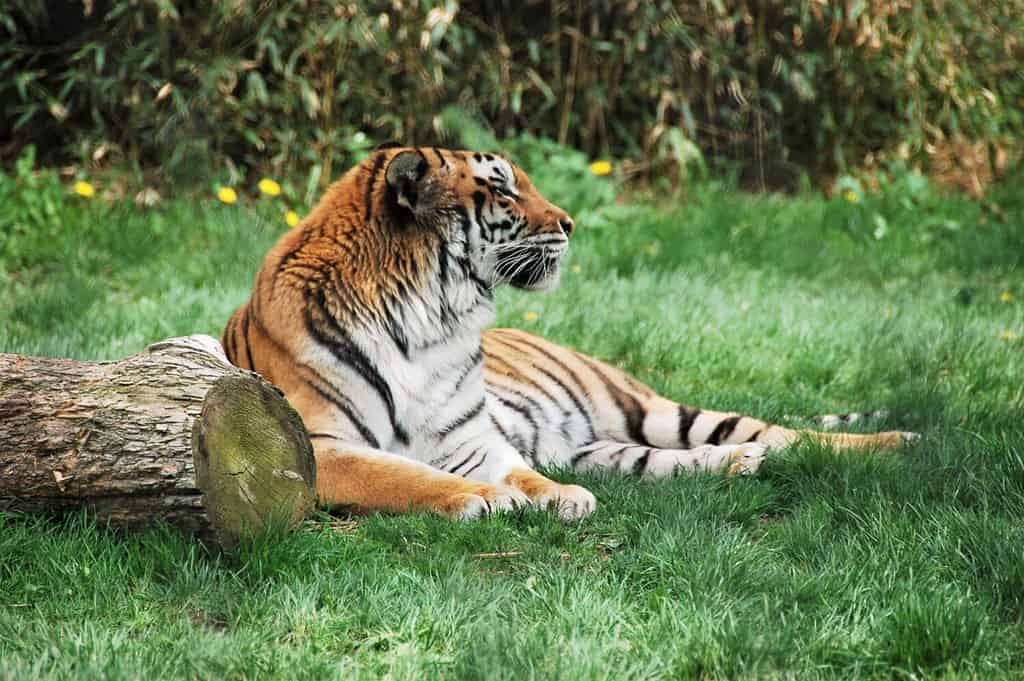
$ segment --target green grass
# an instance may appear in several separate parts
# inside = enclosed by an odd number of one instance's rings
[[[590,185],[541,176],[542,189],[576,210],[580,225],[561,289],[547,295],[501,294],[499,322],[532,330],[616,362],[668,394],[693,404],[766,416],[889,408],[884,427],[920,430],[924,441],[892,455],[840,456],[806,444],[772,457],[757,478],[687,477],[650,485],[611,476],[555,475],[587,485],[600,499],[597,514],[579,524],[563,525],[542,512],[458,525],[428,516],[369,517],[348,532],[322,521],[299,533],[246,546],[236,560],[216,555],[166,529],[121,538],[81,516],[59,523],[12,514],[0,517],[0,678],[393,678],[538,679],[767,678],[1020,678],[1024,665],[1024,342],[1000,338],[1007,330],[1024,337],[1024,201],[1007,191],[995,213],[896,176],[886,191],[853,204],[809,194],[795,198],[749,197],[712,182],[692,190],[686,201],[579,204]],[[205,200],[177,201],[149,213],[69,198],[48,179],[0,181],[0,351],[93,358],[123,357],[164,336],[218,331],[234,307],[245,298],[260,257],[281,231],[278,208],[264,203],[230,207]]]

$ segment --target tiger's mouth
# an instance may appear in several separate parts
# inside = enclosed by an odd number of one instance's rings
[[[568,239],[563,236],[550,236],[544,235],[525,240],[503,244],[495,249],[494,272],[495,282],[506,283],[523,290],[547,290],[556,286],[560,278],[560,267],[568,248]]]

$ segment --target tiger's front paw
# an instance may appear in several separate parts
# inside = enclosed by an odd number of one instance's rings
[[[590,491],[578,485],[557,483],[531,469],[520,468],[512,471],[503,479],[506,484],[523,491],[537,506],[554,511],[564,520],[577,520],[592,514],[596,508],[596,499]]]
[[[511,487],[490,485],[480,485],[472,492],[460,492],[449,497],[442,502],[439,509],[441,513],[454,519],[463,520],[470,520],[501,512],[514,511],[531,505],[531,499],[525,494],[519,490]]]
[[[561,484],[552,482],[549,488],[535,497],[533,501],[539,506],[556,512],[561,519],[569,521],[581,519],[596,511],[596,497],[588,490],[581,486],[572,484]]]

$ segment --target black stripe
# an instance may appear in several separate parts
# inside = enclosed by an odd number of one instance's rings
[[[481,231],[481,238],[491,241],[492,236],[489,225],[483,220],[482,211],[486,198],[483,192],[479,191],[474,191],[472,197],[474,204],[474,210],[477,223]]]
[[[447,245],[443,242],[441,242],[437,253],[438,269],[438,278],[443,289],[447,286],[449,278],[449,262],[448,264],[449,256]]]
[[[693,446],[689,438],[689,432],[693,425],[696,418],[702,412],[698,409],[693,409],[681,404],[678,405],[679,413],[679,428],[678,435],[681,449],[688,449]]]
[[[475,465],[471,467],[461,474],[462,477],[466,477],[482,465],[486,460],[486,455],[481,457],[480,461]]]
[[[221,344],[229,361],[233,364],[237,366],[238,362],[236,358],[237,350],[235,337],[237,324],[237,316],[232,316],[227,324],[223,335]]]
[[[570,464],[573,468],[584,459],[592,454],[597,451],[601,447],[597,447],[581,452],[578,448],[571,460]]]
[[[441,168],[447,167],[448,163],[440,152],[436,147],[431,147],[431,151],[437,156]]]
[[[507,345],[514,345],[515,341],[519,342],[546,357],[562,369],[581,391],[585,393],[582,382],[578,374],[565,363],[544,348],[526,339],[517,336],[513,339],[507,338],[504,334],[492,333],[492,337],[502,340]],[[560,384],[569,395],[586,420],[591,436],[595,437],[593,422],[589,413],[574,395],[567,385],[557,380],[548,372],[535,365],[533,366],[538,369]]]
[[[469,422],[476,417],[484,410],[485,403],[483,398],[469,410],[455,419],[455,420],[438,430],[438,434],[441,438],[445,438],[458,429]]]
[[[461,374],[457,380],[453,390],[452,397],[458,394],[464,382],[482,362],[483,358],[482,351],[478,347],[471,355],[469,361]]]
[[[308,375],[307,382],[313,389],[341,411],[353,424],[367,443],[372,447],[379,448],[379,442],[374,434],[369,429],[358,414],[359,411],[346,396],[336,391],[331,384],[312,367],[297,361],[284,346],[275,339],[260,322],[258,317],[254,316],[252,321],[268,341],[281,353],[289,356],[296,365]],[[318,386],[315,381],[322,383],[325,388]]]
[[[631,444],[627,444],[620,450],[611,455],[612,458],[615,464],[620,464],[626,452],[632,449],[643,448],[642,445]]]
[[[332,434],[315,432],[312,432],[308,433],[309,439],[321,438],[326,439],[330,439],[342,442],[348,441],[346,439]]]
[[[585,356],[577,353],[576,355],[599,379],[605,386],[609,394],[622,413],[626,421],[627,435],[635,442],[646,445],[651,445],[643,433],[643,427],[647,414],[641,403],[632,395],[615,385],[612,381],[600,368],[597,364]]]
[[[394,438],[399,442],[404,445],[408,445],[410,441],[410,437],[407,431],[401,426],[396,424],[394,427]]]
[[[716,445],[720,444],[723,440],[727,440],[734,430],[741,417],[739,416],[733,416],[724,419],[718,423],[712,432],[705,441],[709,444]]]
[[[379,446],[379,441],[363,420],[362,412],[350,399],[331,384],[321,373],[311,366],[295,361],[304,377],[306,383],[341,409],[346,416],[356,427],[368,442],[374,442],[375,447]]]
[[[372,205],[373,198],[372,194],[375,182],[386,159],[386,153],[382,152],[378,152],[369,171],[365,191],[364,200],[364,204],[366,211],[365,220],[368,224],[372,217]]]
[[[745,443],[754,442],[758,440],[756,439],[760,436],[764,429],[759,429],[751,436],[745,441]]]
[[[337,359],[351,368],[370,386],[377,392],[380,399],[386,407],[390,424],[393,431],[398,430],[394,400],[388,384],[366,355],[356,345],[333,317],[327,311],[323,290],[316,293],[316,301],[310,299],[305,311],[304,319],[307,330],[316,341],[327,348]],[[315,311],[321,319],[313,319]]]
[[[313,382],[308,384],[323,398],[333,405],[346,416],[359,432],[360,436],[372,447],[379,448],[380,446],[379,442],[374,435],[364,423],[358,418],[354,412],[354,408],[344,401],[337,399],[332,395]]]
[[[475,449],[464,459],[460,463],[453,467],[447,469],[449,473],[455,474],[458,469],[466,465],[479,453],[480,449]],[[469,470],[475,470],[475,467]]]
[[[606,445],[602,445],[584,452],[577,450],[577,454],[573,458],[571,462],[572,466],[576,466],[581,461],[585,458],[595,453],[605,453]],[[609,455],[609,463],[613,462],[611,457],[620,457],[628,449],[636,445],[622,444],[620,447]]]
[[[491,422],[494,427],[509,445],[521,452],[525,449],[525,445],[518,437],[514,437],[506,431],[492,413],[488,413]],[[536,465],[536,457],[531,457],[532,462]]]
[[[253,358],[251,350],[251,345],[249,331],[250,320],[249,318],[251,313],[249,307],[247,306],[244,313],[242,323],[242,330],[245,343],[245,348],[248,365],[248,368],[253,371],[257,371]]]
[[[506,399],[494,392],[496,388],[512,394],[525,401],[533,405],[538,412],[542,413],[544,411],[536,401],[520,392],[513,389],[491,384],[492,385],[488,388],[499,403],[507,408],[520,414],[533,430],[531,438],[532,443],[529,449],[526,453],[530,458],[535,460],[537,455],[537,450],[539,446],[539,427],[538,423],[529,410]]]
[[[546,398],[561,408],[561,404],[550,392],[527,376],[523,375],[516,367],[500,356],[493,354],[489,354],[488,359],[491,363],[503,365],[509,369],[501,374],[520,384],[525,384],[530,386]],[[530,368],[538,368],[535,365]]]
[[[389,310],[386,316],[386,330],[398,349],[405,358],[409,360],[409,342],[403,327],[401,320],[396,320]]]
[[[632,470],[632,474],[636,476],[642,476],[646,469],[652,451],[649,447],[643,455],[642,455],[633,463]]]

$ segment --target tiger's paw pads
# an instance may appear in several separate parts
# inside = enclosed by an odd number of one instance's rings
[[[596,498],[590,491],[578,485],[569,485],[553,483],[548,490],[535,497],[534,502],[539,506],[546,509],[555,511],[562,520],[570,521],[579,520],[593,513],[597,506]]]
[[[751,442],[737,445],[724,445],[734,451],[728,452],[728,462],[726,470],[728,475],[750,475],[756,473],[767,456],[768,446],[762,443]]]
[[[480,489],[477,493],[461,493],[453,495],[443,505],[444,514],[459,520],[471,520],[501,512],[512,512],[531,505],[531,500],[519,490],[509,487],[492,486]]]

